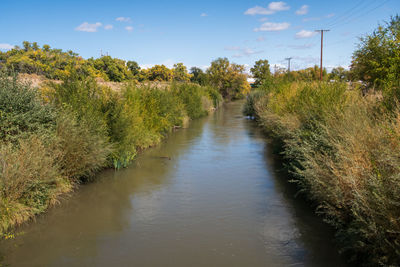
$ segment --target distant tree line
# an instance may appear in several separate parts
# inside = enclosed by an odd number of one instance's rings
[[[135,80],[139,82],[150,81],[171,82],[171,81],[196,83],[203,86],[210,85],[216,87],[225,98],[233,99],[240,98],[249,92],[250,88],[244,66],[232,63],[226,58],[219,58],[213,61],[210,67],[205,71],[197,67],[192,67],[189,72],[187,68],[183,63],[175,63],[171,69],[163,65],[156,65],[147,69],[142,69],[136,61],[127,61],[106,55],[99,58],[94,58],[84,59],[76,53],[70,50],[65,52],[60,49],[55,49],[46,44],[41,47],[35,42],[31,43],[24,40],[22,47],[17,46],[6,52],[0,52],[0,67],[14,73],[24,73],[42,75],[50,79],[55,79],[62,80],[73,74],[82,80],[86,79],[87,77],[100,78],[106,81],[119,82],[130,81]]]

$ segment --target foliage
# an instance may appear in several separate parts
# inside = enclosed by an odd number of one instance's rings
[[[4,72],[0,72],[0,140],[7,143],[11,142],[17,144],[19,139],[24,138],[33,133],[37,133],[43,135],[47,135],[54,129],[56,116],[54,109],[48,105],[44,105],[37,99],[37,91],[31,90],[28,84],[19,84],[15,76],[11,77],[7,77]]]
[[[192,83],[196,83],[203,86],[207,84],[208,82],[207,76],[205,72],[201,69],[197,67],[192,67],[190,70],[191,77],[190,80]]]
[[[353,58],[351,68],[352,73],[356,78],[366,82],[371,86],[382,89],[389,83],[397,83],[400,79],[400,16],[396,15],[384,26],[380,25],[372,34],[360,38],[361,43],[358,45],[358,49],[353,54]]]
[[[332,69],[329,75],[329,80],[339,81],[344,82],[350,80],[350,75],[349,71],[345,69],[342,67],[338,67]]]
[[[207,114],[207,110],[204,110],[202,106],[202,97],[206,95],[205,89],[198,85],[192,84],[188,85],[184,84],[180,85],[181,84],[174,84],[172,87],[173,92],[179,97],[179,99],[184,106],[187,114],[191,119],[195,119]]]
[[[271,78],[270,66],[268,60],[259,60],[255,62],[255,64],[250,70],[252,74],[255,79],[255,85],[257,86],[261,84],[262,82],[270,80]]]
[[[136,61],[127,61],[126,65],[127,67],[134,77],[138,76],[140,72],[140,68],[141,69],[139,65]]]
[[[174,84],[169,87],[161,89],[151,85],[139,86],[134,82],[126,84],[121,91],[117,92],[98,84],[91,76],[83,79],[78,72],[73,72],[60,83],[49,83],[39,94],[28,85],[21,84],[14,78],[1,74],[0,79],[0,109],[1,113],[0,132],[0,235],[14,224],[19,224],[44,210],[57,201],[59,195],[69,191],[76,184],[89,179],[98,171],[106,166],[125,167],[132,161],[139,151],[160,142],[173,128],[182,126],[187,117],[194,118],[207,114],[213,102],[217,107],[222,97],[215,89],[187,83]]]
[[[151,81],[171,81],[173,77],[173,72],[164,65],[156,65],[151,68],[147,70],[147,79]]]
[[[121,82],[132,78],[132,72],[126,67],[125,61],[115,58],[110,57],[112,56],[103,56],[97,59],[90,58],[88,61],[91,65],[93,65],[95,69],[105,74],[105,78],[108,80],[116,82]],[[131,61],[130,66],[132,68],[134,68]]]
[[[250,90],[250,86],[247,81],[247,76],[244,72],[245,69],[244,66],[228,62],[230,61],[226,58],[218,58],[212,62],[210,67],[206,70],[209,77],[210,84],[218,89],[223,97],[229,99],[239,99],[244,97]]]
[[[51,150],[46,144],[49,140],[44,140],[39,136],[34,134],[26,139],[20,139],[17,147],[10,144],[0,145],[0,234],[7,230],[10,226],[22,223],[36,214],[42,212],[50,205],[56,203],[57,196],[71,189],[71,185],[63,176],[59,171],[58,163]]]
[[[346,84],[338,83],[298,83],[283,82],[267,87],[261,88],[248,99],[246,111],[248,115],[254,115],[280,146],[281,153],[287,161],[288,169],[302,192],[315,202],[319,213],[323,214],[326,220],[337,229],[337,236],[343,249],[354,261],[372,265],[396,265],[400,256],[400,225],[397,220],[400,216],[400,168],[400,116],[399,112],[389,115],[379,109],[380,103],[376,97],[362,97],[360,92],[347,90]]]
[[[173,71],[173,80],[176,81],[182,82],[186,82],[190,81],[191,76],[188,74],[186,66],[183,65],[183,63],[176,63],[178,64],[174,64],[172,71]]]

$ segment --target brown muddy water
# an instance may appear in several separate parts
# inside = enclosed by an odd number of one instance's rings
[[[277,174],[273,158],[262,134],[253,122],[242,117],[241,112],[242,101],[228,104],[208,117],[192,122],[189,128],[172,133],[162,144],[141,154],[132,166],[120,171],[109,170],[101,173],[96,182],[82,186],[78,191],[35,221],[19,228],[17,238],[0,242],[0,257],[4,266],[344,266],[343,260],[338,256],[333,241],[332,231],[315,215],[310,207],[301,200],[294,197],[293,187],[286,182],[287,178]]]

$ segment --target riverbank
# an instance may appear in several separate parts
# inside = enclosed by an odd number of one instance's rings
[[[45,211],[48,207],[58,203],[60,196],[71,191],[80,183],[90,181],[96,173],[105,168],[113,167],[117,169],[125,167],[135,158],[138,152],[157,144],[173,129],[187,126],[188,121],[204,116],[220,105],[222,99],[218,91],[212,88],[189,83],[171,83],[167,88],[148,85],[138,86],[134,83],[127,83],[119,90],[114,90],[97,82],[90,78],[82,80],[72,75],[62,82],[56,83],[52,82],[36,88],[0,73],[0,141],[0,235],[5,238],[12,238],[13,234],[8,232],[13,226],[18,225]]]
[[[0,264],[12,266],[55,266],[59,267],[84,266],[90,267],[121,266],[224,266],[235,267],[250,266],[254,267],[271,266],[313,266],[336,267],[346,266],[336,252],[332,239],[332,232],[313,212],[308,206],[293,197],[293,193],[284,179],[277,174],[270,148],[265,142],[265,137],[255,123],[243,117],[240,112],[244,101],[227,102],[210,115],[192,121],[190,127],[171,133],[161,144],[143,151],[130,166],[119,171],[106,170],[96,175],[96,181],[84,185],[60,205],[37,217],[35,223],[26,224],[18,228],[16,234],[23,232],[12,240],[0,241]]]
[[[292,180],[298,185],[300,192],[313,202],[318,213],[324,217],[325,221],[335,228],[338,243],[347,257],[354,262],[369,266],[399,264],[400,254],[400,211],[399,207],[400,199],[400,153],[400,115],[396,109],[387,109],[392,99],[374,95],[363,96],[359,90],[350,90],[346,84],[332,83],[275,81],[259,88],[249,97],[244,111],[246,115],[254,116],[260,125],[274,141],[276,153],[280,154],[285,161]]]

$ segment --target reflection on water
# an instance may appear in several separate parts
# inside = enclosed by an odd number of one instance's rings
[[[230,266],[343,266],[331,242],[332,234],[303,202],[292,197],[294,192],[286,182],[286,178],[278,175],[264,138],[254,124],[241,117],[241,102],[229,104],[209,117],[192,122],[190,128],[175,132],[160,146],[145,151],[130,168],[115,172],[111,170],[103,172],[95,183],[82,186],[80,190],[34,222],[18,229],[26,233],[13,240],[0,243],[0,253],[6,255],[4,263],[14,266]]]

